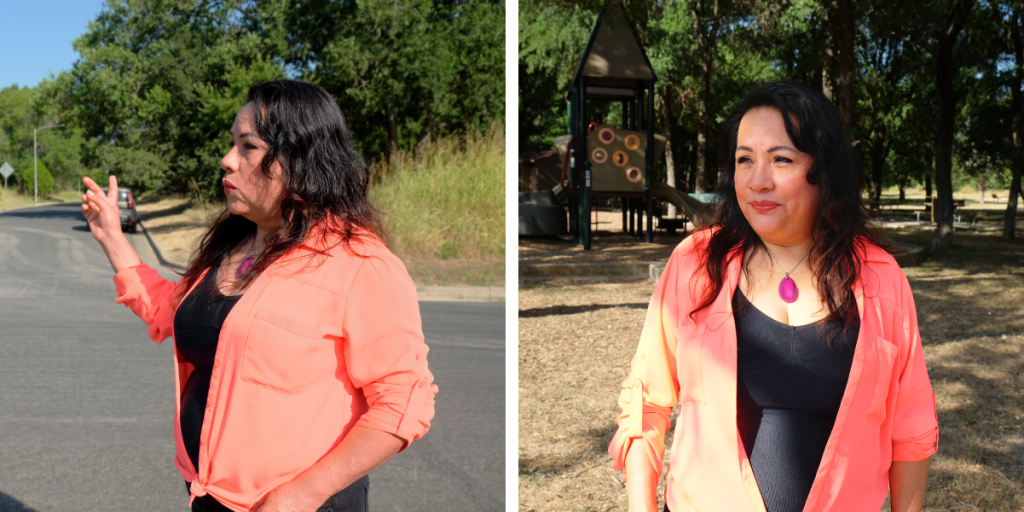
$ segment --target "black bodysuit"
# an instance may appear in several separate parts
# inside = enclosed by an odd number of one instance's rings
[[[190,375],[183,389],[181,398],[180,421],[183,443],[194,468],[199,468],[198,457],[200,439],[210,385],[214,361],[221,329],[228,314],[242,296],[224,296],[216,286],[216,269],[211,269],[197,286],[181,303],[174,316],[174,337],[177,351],[196,368]]]
[[[800,512],[804,507],[836,418],[848,378],[859,327],[849,329],[844,333],[840,324],[819,322],[801,326],[789,326],[772,319],[753,306],[737,287],[733,302],[737,334],[737,426],[768,512]]]

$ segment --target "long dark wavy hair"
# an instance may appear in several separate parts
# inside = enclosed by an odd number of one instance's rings
[[[818,216],[812,234],[815,241],[808,257],[809,265],[816,279],[817,292],[829,309],[828,322],[835,322],[846,328],[859,324],[858,310],[852,288],[861,271],[861,244],[866,241],[887,248],[876,230],[870,227],[868,213],[861,200],[863,175],[838,112],[822,92],[805,84],[793,81],[781,81],[762,85],[739,104],[721,126],[719,142],[720,180],[716,192],[723,200],[719,207],[706,209],[701,220],[705,227],[714,228],[700,264],[711,284],[690,316],[696,320],[696,314],[712,304],[723,288],[729,254],[736,249],[753,254],[766,247],[744,217],[736,195],[734,179],[738,128],[745,113],[758,108],[771,108],[781,113],[787,134],[797,149],[813,157],[813,164],[807,174],[807,181],[818,188]]]
[[[312,244],[322,252],[340,243],[348,243],[354,239],[371,236],[381,240],[384,236],[377,213],[368,200],[370,177],[367,165],[357,151],[341,111],[334,99],[321,87],[307,82],[288,80],[275,80],[254,85],[248,92],[247,103],[253,106],[256,132],[269,147],[261,163],[261,171],[269,178],[274,162],[280,162],[285,195],[281,205],[282,229],[268,236],[266,250],[256,256],[249,270],[237,283],[237,289],[244,289],[274,262],[312,237]],[[256,235],[256,225],[247,219],[224,210],[202,238],[184,275],[174,302],[178,304],[205,271],[219,265],[224,258]]]

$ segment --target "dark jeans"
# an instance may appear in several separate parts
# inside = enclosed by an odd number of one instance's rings
[[[319,508],[316,512],[368,512],[368,490],[369,480],[368,475],[363,477],[330,498]],[[192,504],[191,512],[230,512],[230,510],[211,496],[196,497]],[[187,482],[186,489],[190,488]]]

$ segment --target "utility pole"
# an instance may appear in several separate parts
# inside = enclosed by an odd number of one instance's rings
[[[33,136],[34,140],[34,202],[38,202],[38,176],[37,153],[37,131],[49,128],[61,127],[65,126],[62,124],[54,126],[47,126],[39,127],[35,128]]]

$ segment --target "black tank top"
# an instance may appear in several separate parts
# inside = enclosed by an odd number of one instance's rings
[[[753,306],[737,287],[733,302],[737,334],[737,427],[768,512],[798,512],[803,510],[835,421],[849,375],[860,326],[843,332],[842,326],[827,321],[801,326],[789,326],[772,319]]]
[[[190,375],[182,391],[180,415],[180,425],[185,448],[194,468],[198,468],[199,444],[209,391],[213,366],[221,329],[228,314],[242,296],[224,296],[216,286],[217,268],[213,268],[181,303],[174,316],[174,338],[177,350],[195,369]]]

